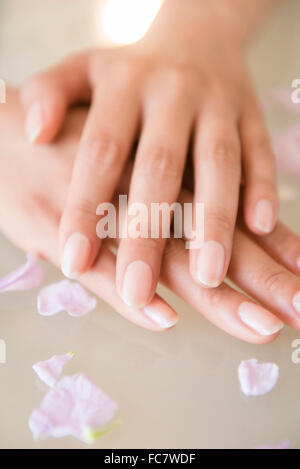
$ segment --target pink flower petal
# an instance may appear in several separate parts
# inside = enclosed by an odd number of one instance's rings
[[[33,365],[33,369],[42,381],[50,387],[54,386],[61,374],[64,366],[68,362],[73,358],[75,352],[71,352],[60,356],[54,356],[48,360],[39,362]]]
[[[98,387],[93,383],[83,374],[77,374],[71,377],[66,377],[59,381],[54,388],[50,389],[44,398],[38,410],[34,410],[29,419],[29,426],[34,438],[40,438],[51,437],[58,438],[68,436],[73,436],[87,443],[91,443],[98,435],[99,431],[104,430],[114,417],[118,409],[117,404]]]
[[[264,445],[257,448],[258,449],[273,450],[277,449],[281,450],[288,449],[286,450],[291,449],[291,447],[290,442],[285,440],[286,441],[283,441],[277,445]]]
[[[238,375],[242,392],[247,396],[260,396],[264,395],[268,393],[273,389],[277,382],[279,375],[279,369],[277,365],[273,363],[267,363],[259,364],[256,359],[251,359],[247,361],[242,361],[238,369]]]
[[[29,290],[36,288],[42,284],[43,280],[43,270],[41,266],[37,263],[37,259],[33,255],[27,254],[27,262],[19,268],[6,276],[0,280],[0,292],[22,290],[22,291]]]
[[[66,311],[70,316],[77,317],[87,314],[95,308],[96,304],[96,299],[89,294],[79,283],[73,282],[73,283],[67,280],[63,280],[63,281],[50,285],[41,290],[38,296],[38,311],[41,315],[46,316],[54,315],[62,311]]]

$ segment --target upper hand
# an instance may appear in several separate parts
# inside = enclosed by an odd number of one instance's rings
[[[66,204],[64,208],[59,233],[62,271],[72,278],[90,269],[97,257],[101,242],[96,233],[97,214],[97,205],[111,200],[137,136],[138,144],[129,194],[129,203],[142,202],[149,208],[151,203],[164,202],[171,204],[178,199],[188,148],[192,144],[195,183],[194,202],[205,203],[205,242],[201,249],[190,251],[190,270],[195,281],[207,287],[215,287],[221,284],[226,275],[231,258],[234,228],[236,221],[242,172],[245,189],[243,199],[246,225],[254,234],[264,235],[273,231],[277,218],[277,202],[274,159],[261,112],[240,52],[216,23],[215,30],[202,28],[198,41],[191,40],[189,32],[176,29],[176,36],[156,30],[138,44],[111,50],[94,50],[71,57],[60,64],[32,78],[24,85],[22,95],[27,113],[27,129],[30,140],[39,143],[48,143],[56,137],[63,124],[68,107],[75,102],[91,100],[91,107],[81,138]],[[119,249],[117,264],[117,289],[124,300],[131,306],[144,306],[150,302],[155,292],[165,245],[165,239],[123,239]]]

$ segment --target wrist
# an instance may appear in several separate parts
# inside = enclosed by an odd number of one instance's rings
[[[184,54],[187,58],[190,54],[199,53],[203,49],[220,47],[223,49],[228,45],[231,49],[236,48],[237,50],[243,47],[242,35],[239,29],[237,16],[226,9],[218,7],[213,0],[208,2],[200,0],[165,0],[161,9],[142,42],[150,48],[155,47],[166,48],[168,52],[173,49],[177,55]]]
[[[214,47],[219,46],[223,49],[228,44],[231,49],[235,49],[240,52],[246,47],[250,39],[269,4],[269,0],[254,0],[250,3],[249,0],[228,0],[226,3],[219,0],[165,0],[160,11],[148,32],[143,42],[155,43],[160,46],[167,44],[168,48],[172,45],[177,51],[181,49],[183,44],[189,50],[196,48],[201,50],[204,47],[209,47],[210,43]]]

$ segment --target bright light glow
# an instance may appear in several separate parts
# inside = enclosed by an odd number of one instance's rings
[[[152,23],[160,8],[163,0],[107,0],[102,11],[102,26],[104,34],[112,41],[119,44],[127,44],[135,42],[143,37]]]

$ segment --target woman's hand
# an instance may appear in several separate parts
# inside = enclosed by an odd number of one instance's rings
[[[110,201],[121,177],[128,157],[138,136],[138,144],[129,193],[129,204],[142,201],[149,209],[151,203],[176,203],[180,189],[188,148],[192,141],[195,184],[194,203],[205,203],[205,242],[199,249],[190,251],[190,268],[194,280],[206,287],[217,287],[224,280],[229,266],[238,207],[242,168],[244,184],[244,209],[246,225],[254,234],[264,235],[273,231],[277,218],[277,202],[274,161],[263,118],[244,63],[241,45],[244,39],[241,31],[246,29],[249,14],[243,17],[244,28],[240,27],[241,17],[230,3],[241,3],[243,8],[252,9],[241,0],[228,3],[228,10],[220,10],[220,2],[213,0],[209,2],[171,0],[166,2],[146,37],[137,44],[112,50],[96,50],[72,56],[60,64],[30,79],[23,88],[22,95],[27,114],[27,131],[29,139],[36,143],[48,143],[56,137],[63,124],[68,107],[79,101],[93,101],[81,138],[71,183],[59,230],[62,270],[68,277],[75,277],[87,271],[97,258],[101,242],[96,233],[97,216],[96,211],[98,204]],[[122,239],[117,260],[117,290],[128,305],[137,307],[148,305],[155,293],[166,239]]]
[[[161,273],[162,282],[208,318],[213,323],[227,332],[243,340],[254,343],[266,343],[275,339],[284,323],[300,330],[300,307],[299,302],[300,282],[297,263],[300,253],[300,239],[280,223],[271,235],[261,238],[236,229],[234,239],[233,256],[229,271],[230,279],[265,307],[258,306],[243,293],[237,292],[225,284],[215,289],[205,289],[190,279],[187,252],[182,241],[172,240],[167,243]],[[38,254],[57,264],[59,260],[57,254],[57,235],[60,217],[64,206],[72,171],[74,151],[85,119],[85,112],[74,110],[69,114],[63,131],[56,144],[43,148],[28,146],[22,135],[23,120],[16,93],[9,90],[7,103],[0,111],[0,148],[1,152],[0,167],[2,178],[0,189],[0,220],[1,230],[22,249]],[[147,308],[139,309],[124,305],[115,288],[116,259],[105,243],[94,265],[80,280],[89,289],[109,303],[124,317],[141,326],[156,331],[165,330],[177,321],[176,313],[157,295]],[[191,193],[181,193],[183,200],[190,200]]]

